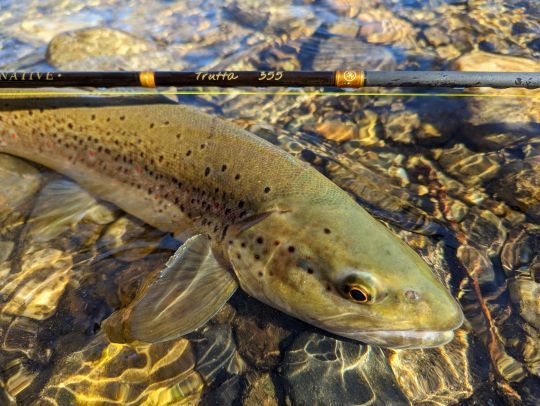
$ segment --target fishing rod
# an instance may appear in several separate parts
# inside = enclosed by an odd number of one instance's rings
[[[522,88],[531,89],[540,88],[540,72],[474,72],[452,71],[380,71],[339,70],[335,71],[208,71],[191,72],[169,71],[141,71],[61,72],[57,71],[41,72],[22,71],[8,72],[0,72],[0,88],[78,87],[95,87],[100,88],[123,87],[142,87],[146,88],[167,87],[195,87],[199,86],[232,87],[243,86],[266,87],[325,87],[348,88],[379,87],[452,87],[456,88],[479,87],[506,88]]]

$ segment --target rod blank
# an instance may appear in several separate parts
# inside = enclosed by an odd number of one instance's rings
[[[163,86],[188,87],[206,86],[225,87],[250,86],[257,87],[321,87],[360,88],[368,86],[385,87],[449,87],[464,88],[468,87],[521,88],[533,89],[540,88],[540,72],[472,72],[450,71],[373,71],[341,70],[337,71],[219,71],[206,72],[150,71],[137,72],[133,71],[119,72],[0,72],[0,88],[78,87],[95,87],[99,88],[122,87],[146,87],[151,88]]]

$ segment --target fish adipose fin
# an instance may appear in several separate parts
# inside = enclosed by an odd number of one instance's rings
[[[187,240],[169,260],[165,268],[152,280],[142,286],[134,301],[126,308],[113,313],[104,323],[103,327],[112,342],[159,342],[175,339],[193,331],[204,324],[217,313],[233,294],[237,287],[237,283],[233,275],[221,265],[213,255],[210,242],[205,236],[199,234]]]

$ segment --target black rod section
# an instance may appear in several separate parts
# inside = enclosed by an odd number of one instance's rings
[[[500,88],[515,87],[531,89],[540,87],[540,72],[472,72],[450,71],[374,71],[341,70],[337,71],[223,71],[203,72],[153,71],[99,72],[0,72],[0,88],[78,87],[94,87],[99,88],[122,87],[144,87],[151,88],[163,86],[188,87],[208,86],[221,87],[251,86],[256,87],[322,87],[359,88],[368,86],[387,87],[489,87]]]

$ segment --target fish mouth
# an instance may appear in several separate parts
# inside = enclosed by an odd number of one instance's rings
[[[354,339],[368,344],[397,349],[417,349],[438,347],[449,343],[454,338],[454,330],[437,331],[421,330],[380,330],[376,331],[365,331],[339,334],[349,338]]]

